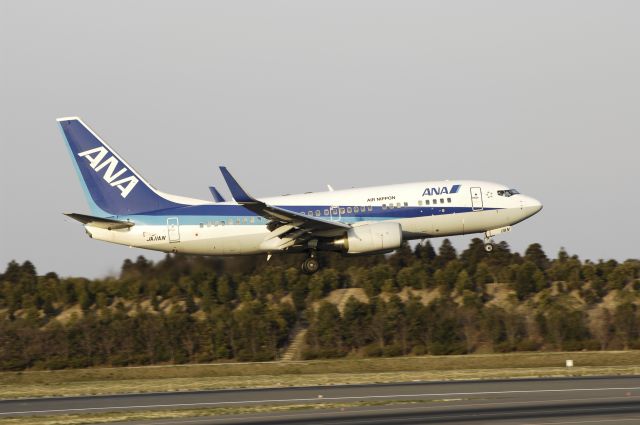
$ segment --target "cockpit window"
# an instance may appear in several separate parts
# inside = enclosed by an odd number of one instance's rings
[[[498,190],[497,193],[500,196],[509,197],[513,195],[516,195],[520,193],[518,190],[514,189],[509,189],[505,190]]]

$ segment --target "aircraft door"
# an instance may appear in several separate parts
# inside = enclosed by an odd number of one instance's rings
[[[167,221],[167,225],[169,242],[172,243],[180,242],[179,223],[179,222],[177,217],[173,218],[168,218]]]
[[[478,211],[483,210],[483,206],[482,191],[480,187],[472,187],[470,188],[471,196],[472,210],[474,211]]]
[[[333,221],[340,221],[341,216],[340,212],[340,208],[337,206],[331,206],[330,209],[330,220]]]

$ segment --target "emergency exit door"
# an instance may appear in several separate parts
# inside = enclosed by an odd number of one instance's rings
[[[471,187],[470,190],[471,194],[471,198],[472,210],[475,211],[483,210],[483,206],[482,191],[480,187]]]
[[[340,208],[337,206],[331,206],[330,209],[330,220],[333,221],[340,221],[341,217]]]
[[[179,223],[177,216],[176,218],[169,218],[167,219],[167,223],[169,242],[172,243],[180,242]]]

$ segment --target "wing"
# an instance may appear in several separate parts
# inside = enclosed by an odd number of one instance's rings
[[[321,218],[301,214],[275,206],[270,205],[256,199],[250,195],[243,189],[229,172],[226,167],[219,167],[234,199],[239,204],[252,211],[270,220],[275,224],[272,229],[272,237],[281,236],[290,231],[289,239],[298,233],[297,238],[307,235],[307,238],[312,235],[320,232],[325,232],[337,231],[341,233],[350,228],[350,226],[340,222],[325,220]]]

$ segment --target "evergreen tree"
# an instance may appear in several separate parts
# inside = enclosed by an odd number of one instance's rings
[[[474,291],[475,289],[473,283],[466,270],[461,270],[458,274],[455,285],[456,290],[460,293],[462,293],[465,291]]]
[[[536,267],[542,270],[546,270],[549,266],[549,260],[539,243],[533,243],[526,249],[524,257],[524,261],[529,261],[536,265]]]
[[[442,243],[439,249],[438,254],[435,260],[438,267],[443,267],[449,263],[449,262],[457,259],[457,253],[455,249],[448,238],[445,238]]]
[[[531,261],[527,261],[518,267],[515,282],[515,288],[517,297],[521,300],[536,291],[539,275],[537,277],[536,274],[539,271],[535,264]]]
[[[425,264],[430,265],[434,262],[437,256],[436,252],[429,240],[425,240],[427,241],[423,244],[419,244],[417,247],[415,252],[417,257],[422,260]]]
[[[473,238],[470,243],[469,247],[461,253],[460,258],[465,268],[471,275],[475,274],[477,265],[486,258],[490,254],[486,252],[484,247],[484,243],[481,239],[477,238]]]
[[[622,342],[625,350],[629,349],[638,336],[639,319],[636,305],[629,302],[625,302],[616,307],[614,315],[614,321],[616,333]]]
[[[10,262],[0,277],[0,370],[47,369],[98,366],[118,366],[227,360],[257,361],[278,359],[287,347],[293,329],[308,326],[305,356],[316,358],[344,356],[389,356],[411,354],[458,354],[490,349],[499,352],[536,349],[563,350],[636,348],[640,343],[640,314],[638,310],[640,283],[640,260],[586,262],[561,250],[556,259],[549,260],[539,244],[530,245],[523,256],[511,252],[506,242],[498,243],[491,254],[485,253],[478,238],[458,257],[450,242],[444,241],[437,256],[428,240],[411,252],[407,244],[397,254],[348,258],[330,252],[323,256],[324,269],[313,276],[302,275],[298,266],[299,256],[276,256],[267,264],[262,257],[214,258],[168,255],[156,264],[142,257],[124,261],[119,276],[100,279],[62,278],[51,272],[39,277],[33,263]],[[350,288],[355,296],[342,300],[343,288]]]
[[[344,340],[346,345],[349,349],[354,350],[363,347],[369,342],[365,330],[370,327],[370,316],[369,305],[361,302],[352,296],[346,302],[343,313],[344,333]]]

